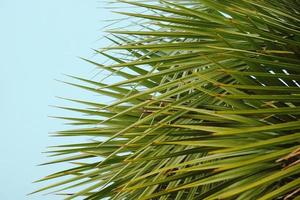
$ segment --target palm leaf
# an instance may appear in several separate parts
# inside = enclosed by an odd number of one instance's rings
[[[138,8],[134,12],[116,11],[136,21],[132,29],[128,30],[118,29],[108,30],[111,34],[108,38],[115,45],[94,51],[99,55],[103,56],[111,60],[111,64],[104,65],[90,60],[86,61],[121,78],[112,80],[108,83],[72,76],[76,80],[82,82],[69,84],[105,97],[114,98],[114,103],[102,103],[83,100],[69,100],[88,106],[84,108],[64,107],[60,108],[85,114],[89,117],[58,117],[70,121],[73,125],[89,126],[55,133],[56,136],[91,136],[94,140],[87,142],[66,144],[54,147],[49,150],[52,156],[58,158],[45,164],[68,162],[76,166],[47,176],[39,181],[59,179],[56,183],[40,189],[36,192],[53,189],[54,193],[63,192],[66,200],[78,197],[89,200],[106,198],[113,199],[177,199],[234,199],[245,200],[290,199],[299,196],[300,154],[300,103],[300,61],[300,22],[299,18],[300,4],[297,0],[208,0],[202,0],[134,1],[115,1],[117,5],[130,5]]]

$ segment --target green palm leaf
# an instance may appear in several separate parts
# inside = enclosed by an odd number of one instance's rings
[[[45,164],[65,162],[73,163],[73,167],[47,176],[39,181],[57,180],[57,182],[35,192],[53,189],[55,194],[62,192],[66,199],[80,198],[90,200],[106,198],[115,200],[124,199],[158,199],[163,200],[208,199],[235,199],[244,200],[291,199],[299,195],[300,155],[300,22],[299,18],[300,2],[296,0],[201,0],[135,1],[131,1],[117,1],[122,5],[130,5],[141,9],[132,13],[123,11],[119,14],[139,19],[134,27],[127,30],[113,29],[109,38],[115,45],[94,52],[111,60],[111,64],[103,65],[94,61],[86,60],[101,69],[120,77],[120,81],[107,83],[71,76],[82,83],[67,83],[79,88],[114,99],[113,103],[92,102],[84,100],[69,100],[89,107],[84,108],[60,107],[67,110],[83,113],[87,117],[58,117],[70,121],[72,125],[89,126],[55,133],[56,136],[93,136],[93,141],[55,146],[48,152],[60,158]]]

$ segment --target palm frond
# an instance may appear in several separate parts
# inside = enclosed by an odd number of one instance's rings
[[[63,156],[46,164],[71,162],[75,167],[44,177],[41,181],[59,178],[57,182],[37,191],[57,189],[53,192],[71,191],[66,194],[65,199],[73,199],[79,197],[89,200],[108,198],[115,200],[124,199],[154,199],[167,200],[204,199],[208,200],[221,199],[254,200],[281,199],[291,199],[299,195],[300,173],[300,84],[300,22],[299,18],[300,4],[298,0],[211,0],[123,1],[117,3],[138,7],[138,12],[118,12],[138,22],[128,30],[112,29],[108,37],[115,45],[94,51],[99,55],[110,59],[113,64],[103,65],[94,61],[85,60],[98,67],[120,77],[120,81],[107,83],[94,81],[78,77],[72,77],[83,83],[68,83],[74,86],[107,97],[115,99],[113,103],[91,102],[84,100],[70,100],[89,107],[81,108],[62,107],[65,109],[85,114],[86,118],[60,117],[76,125],[89,125],[87,127],[57,132],[55,136],[91,136],[93,141],[58,146],[49,151],[53,156]]]

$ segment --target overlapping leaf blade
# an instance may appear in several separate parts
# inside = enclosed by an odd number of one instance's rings
[[[81,84],[71,84],[82,89],[115,98],[115,102],[108,104],[78,100],[73,101],[90,106],[84,109],[64,107],[69,110],[86,114],[92,118],[62,117],[77,125],[89,125],[91,127],[57,132],[56,136],[92,136],[98,138],[91,142],[58,146],[50,152],[55,156],[65,156],[49,163],[65,162],[72,161],[77,167],[50,175],[40,180],[46,180],[72,176],[64,181],[60,181],[38,191],[54,188],[65,190],[77,188],[75,192],[69,192],[66,198],[100,199],[106,197],[116,200],[123,199],[183,199],[279,199],[297,196],[299,184],[300,126],[299,116],[300,88],[299,62],[300,52],[300,39],[299,2],[287,0],[274,1],[270,0],[193,0],[187,1],[179,0],[155,1],[118,1],[124,4],[136,6],[147,11],[130,13],[122,11],[124,15],[141,19],[134,30],[109,30],[116,35],[111,39],[116,45],[95,52],[110,59],[114,64],[105,66],[93,61],[88,61],[99,67],[124,79],[110,84],[73,77],[92,86]],[[143,23],[150,24],[147,28]]]

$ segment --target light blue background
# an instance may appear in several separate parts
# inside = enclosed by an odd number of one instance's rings
[[[0,158],[0,200],[20,200],[27,199],[48,200],[62,199],[57,196],[43,196],[39,194],[28,196],[25,195],[40,187],[40,184],[32,184],[32,182],[58,169],[62,169],[61,166],[49,166],[37,167],[37,165],[49,160],[42,152],[46,150],[46,146],[54,145],[60,143],[58,139],[48,137],[48,132],[64,129],[61,121],[49,118],[48,115],[58,115],[64,112],[48,106],[50,105],[63,105],[67,104],[55,98],[55,96],[72,97],[80,97],[85,92],[57,82],[53,79],[65,79],[62,73],[77,75],[88,78],[96,74],[93,66],[80,60],[77,56],[90,58],[94,55],[90,48],[100,47],[104,45],[101,41],[97,41],[104,33],[100,31],[104,24],[102,21],[110,18],[111,14],[102,7],[107,4],[103,0],[99,1],[95,0],[0,0],[0,46],[1,59],[0,74],[0,86],[1,92],[0,105],[1,133]]]

